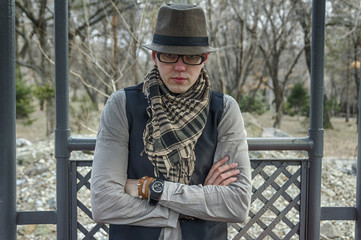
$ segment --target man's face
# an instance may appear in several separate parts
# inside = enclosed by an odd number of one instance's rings
[[[183,93],[187,91],[197,80],[200,74],[201,70],[205,64],[209,54],[205,54],[205,59],[203,63],[199,65],[191,65],[185,64],[180,57],[176,63],[165,63],[160,61],[157,57],[157,53],[153,51],[152,53],[152,57],[155,63],[158,68],[161,78],[166,86],[171,92],[176,93]]]

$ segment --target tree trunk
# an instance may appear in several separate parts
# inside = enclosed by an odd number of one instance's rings
[[[52,98],[48,98],[45,102],[46,121],[46,136],[50,136],[54,131],[55,127],[55,112],[54,99]]]
[[[360,80],[361,82],[360,77],[358,74],[361,68],[361,63],[359,58],[358,49],[358,40],[357,42],[354,38],[353,40],[354,54],[354,60],[355,64],[354,69],[354,79],[356,86],[356,109],[356,122],[358,126],[358,113],[359,115],[358,108],[359,101],[360,95],[359,97]],[[356,62],[358,62],[360,63],[359,68],[358,70]]]
[[[348,61],[347,61],[346,78],[346,96],[345,103],[346,111],[345,122],[349,122],[349,113],[350,115],[349,108],[349,94],[350,78],[350,65]]]
[[[113,90],[116,90],[117,88],[118,79],[120,75],[118,66],[119,67],[118,48],[118,30],[117,32],[118,24],[118,15],[116,11],[115,10],[112,16],[112,22],[113,40],[112,59],[113,78],[112,81]]]
[[[323,125],[324,129],[333,129],[333,127],[331,121],[331,117],[329,112],[326,106],[327,106],[327,97],[325,93],[324,95],[324,102],[323,106],[324,104],[323,113]]]
[[[275,128],[280,128],[281,124],[282,115],[283,97],[279,89],[279,87],[274,81],[274,92],[273,90],[275,97],[275,110],[276,114],[275,119],[273,126]]]

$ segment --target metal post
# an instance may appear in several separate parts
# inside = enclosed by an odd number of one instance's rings
[[[359,89],[359,93],[358,114],[358,146],[357,167],[357,174],[356,193],[356,212],[355,233],[355,240],[361,240],[361,86]],[[361,82],[361,73],[360,75],[360,84]]]
[[[16,239],[16,129],[15,121],[16,119],[15,113],[16,109],[15,100],[15,29],[14,0],[0,1],[0,70],[1,74],[0,81],[0,163],[0,239]]]
[[[312,38],[311,61],[311,95],[310,124],[309,135],[314,144],[313,149],[309,152],[310,162],[309,168],[308,197],[306,233],[307,239],[315,240],[320,238],[320,219],[321,209],[320,205],[321,191],[321,174],[323,151],[323,110],[324,66],[324,41],[325,19],[325,0],[313,0],[312,7]]]
[[[61,0],[55,0],[55,71],[56,83],[55,87],[56,109],[55,149],[55,156],[57,161],[56,166],[56,174],[57,178],[56,182],[57,196],[57,240],[63,240],[70,239],[70,225],[71,219],[69,197],[69,168],[70,164],[69,161],[70,153],[67,148],[67,142],[70,135],[69,124],[69,113],[68,72],[68,5],[67,1]]]

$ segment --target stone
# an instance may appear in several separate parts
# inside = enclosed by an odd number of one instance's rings
[[[25,225],[24,228],[24,232],[25,236],[26,234],[30,234],[34,232],[37,227],[37,225]]]
[[[19,165],[23,165],[26,166],[31,164],[38,160],[46,157],[48,155],[44,152],[41,152],[41,149],[37,150],[29,149],[30,150],[18,151],[17,152],[16,157],[18,166]]]
[[[24,178],[20,178],[22,179],[17,179],[16,181],[16,185],[20,185],[26,182],[27,180]]]
[[[50,208],[51,209],[55,209],[56,207],[56,201],[55,197],[52,197],[48,199],[47,202],[47,203]]]
[[[289,134],[278,129],[274,128],[265,128],[262,134],[262,137],[292,137]]]
[[[357,162],[355,162],[351,164],[351,167],[350,174],[356,175],[357,173]]]
[[[29,168],[26,171],[26,175],[31,177],[37,175],[39,175],[49,170],[49,167],[45,166],[33,166]]]
[[[32,142],[27,139],[23,138],[20,138],[16,139],[16,145],[17,147],[32,146]]]
[[[334,226],[329,222],[325,222],[321,223],[320,231],[322,236],[327,238],[328,239],[332,239],[338,237],[335,234],[336,230]]]

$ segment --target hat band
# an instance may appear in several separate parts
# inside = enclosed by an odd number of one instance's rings
[[[162,35],[154,34],[153,41],[153,43],[162,45],[179,46],[208,46],[208,37],[182,37],[170,36],[166,36]]]

